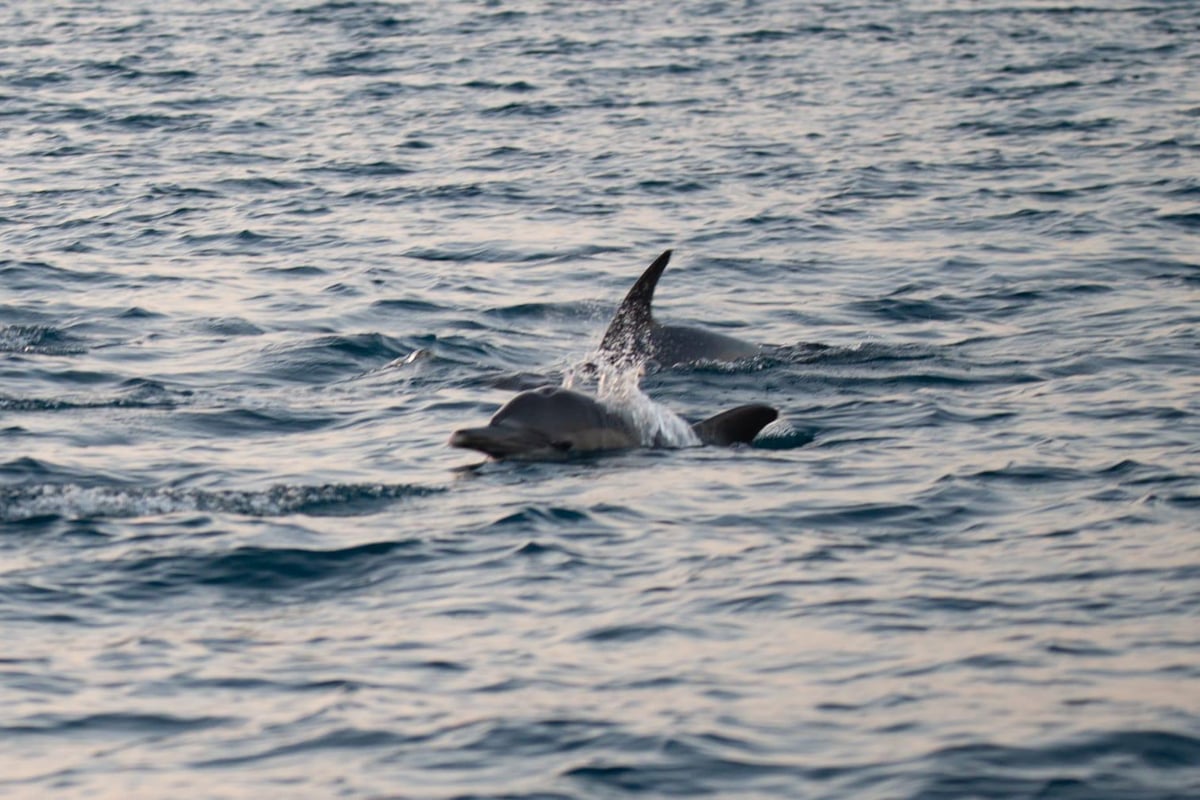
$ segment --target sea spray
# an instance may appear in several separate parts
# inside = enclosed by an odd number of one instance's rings
[[[701,441],[687,422],[665,407],[655,402],[640,390],[640,380],[644,373],[643,364],[613,364],[599,358],[592,361],[586,373],[596,378],[596,396],[605,406],[629,420],[645,447],[680,447],[699,446]],[[565,388],[574,388],[583,370],[569,369],[565,374],[563,384]]]

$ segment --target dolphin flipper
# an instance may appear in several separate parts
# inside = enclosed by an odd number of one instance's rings
[[[763,428],[778,417],[778,410],[763,404],[751,404],[737,407],[720,413],[693,426],[694,431],[703,443],[724,446],[750,443]]]

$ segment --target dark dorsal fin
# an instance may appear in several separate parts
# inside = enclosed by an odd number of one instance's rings
[[[703,443],[723,446],[751,442],[762,429],[778,417],[778,411],[770,406],[759,404],[751,404],[737,407],[718,414],[693,426],[694,431]]]
[[[633,350],[638,342],[650,329],[653,324],[651,305],[656,286],[670,259],[672,251],[668,249],[661,254],[644,272],[631,288],[618,308],[604,335],[600,347],[601,351],[624,353]]]

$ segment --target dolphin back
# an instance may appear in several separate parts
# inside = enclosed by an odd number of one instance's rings
[[[643,273],[628,292],[615,313],[600,343],[600,350],[611,362],[652,362],[665,368],[676,364],[710,361],[730,362],[753,357],[761,351],[761,347],[733,337],[691,326],[659,324],[653,317],[652,302],[657,285],[671,258],[672,251],[668,248]]]
[[[656,324],[650,332],[649,341],[649,356],[662,366],[705,361],[721,361],[728,362],[752,358],[762,351],[758,346],[730,336],[695,327],[679,325],[660,325]]]
[[[775,408],[762,404],[750,404],[737,407],[720,413],[693,426],[694,431],[703,443],[722,446],[750,443],[763,428],[778,417],[778,412]]]

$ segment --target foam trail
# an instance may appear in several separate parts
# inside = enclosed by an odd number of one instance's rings
[[[15,487],[0,488],[0,522],[11,522],[51,515],[72,519],[105,518],[135,518],[185,512],[214,512],[266,517],[302,514],[326,516],[358,513],[363,505],[392,502],[425,495],[438,490],[405,484],[334,484],[311,486],[279,484],[264,490],[224,490],[212,491],[182,488],[119,487],[85,487],[68,484],[41,484]]]

